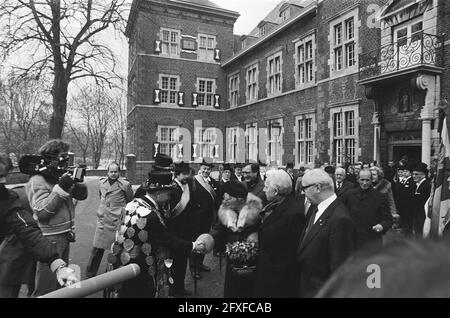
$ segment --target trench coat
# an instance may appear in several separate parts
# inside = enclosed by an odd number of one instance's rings
[[[116,232],[120,227],[122,219],[125,213],[125,205],[133,199],[133,193],[131,185],[128,181],[120,177],[111,185],[106,177],[100,179],[100,187],[99,191],[100,197],[100,204],[97,213],[97,219],[96,230],[94,235],[93,246],[102,249],[109,249],[114,241]]]

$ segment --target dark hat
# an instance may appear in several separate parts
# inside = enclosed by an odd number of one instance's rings
[[[286,164],[286,168],[292,168],[293,169],[294,168],[294,164],[291,162],[290,162]]]
[[[226,163],[224,164],[223,165],[223,171],[227,170],[232,171],[232,169],[230,165],[231,164]]]
[[[412,167],[411,171],[418,171],[422,172],[426,174],[428,173],[428,168],[427,164],[426,164],[422,162],[423,163],[419,163]]]
[[[265,167],[268,165],[264,163],[259,160],[258,161],[258,165],[261,166]]]
[[[223,188],[223,192],[228,194],[233,197],[240,198],[246,198],[248,194],[248,190],[244,184],[240,182],[235,180],[232,180],[225,183],[224,182]]]
[[[163,171],[168,171],[172,170],[172,165],[173,161],[171,157],[165,154],[158,153],[155,157],[155,162],[152,168],[152,170]]]
[[[238,168],[242,168],[241,169],[245,166],[245,163],[235,163],[234,165],[234,169]]]
[[[206,162],[204,158],[203,157],[202,163],[201,161],[200,166],[207,166],[211,168],[213,168],[214,164],[213,166],[213,163],[210,163]]]
[[[170,156],[163,154],[158,153],[155,158],[155,163],[152,168],[152,169],[148,174],[148,178],[143,185],[143,189],[149,192],[166,189],[167,188],[172,188],[172,184],[173,176],[171,171],[173,162]]]
[[[329,174],[334,174],[335,172],[335,167],[331,166],[327,166],[324,168],[325,172],[327,172]]]
[[[179,173],[184,172],[189,173],[190,171],[190,166],[189,164],[182,161],[178,163],[176,163],[174,164],[175,168],[174,169],[175,173]]]

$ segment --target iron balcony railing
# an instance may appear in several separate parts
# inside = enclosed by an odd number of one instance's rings
[[[428,65],[440,67],[444,67],[444,40],[443,36],[439,36],[423,33],[421,33],[409,38],[404,38],[393,43],[359,55],[359,68],[360,80],[362,80],[377,76],[400,71],[410,68],[423,65]]]

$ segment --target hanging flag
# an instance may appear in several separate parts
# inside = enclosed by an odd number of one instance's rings
[[[432,204],[431,214],[427,213],[430,218],[429,238],[437,238],[441,236],[445,227],[450,222],[450,146],[450,142],[449,138],[445,112],[441,108],[440,113],[439,129],[440,135],[440,143],[438,163],[437,166],[433,194],[431,198]]]

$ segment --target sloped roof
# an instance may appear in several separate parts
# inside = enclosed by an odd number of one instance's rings
[[[280,10],[283,5],[288,4],[289,4],[301,7],[305,7],[310,4],[311,4],[312,0],[284,0],[277,4],[273,10],[269,12],[270,13],[257,24],[261,26],[261,22],[269,22],[275,24],[279,24],[281,23],[280,14]],[[258,36],[259,34],[259,27],[256,27],[248,34],[254,36]]]
[[[178,0],[180,1],[195,4],[203,6],[211,7],[220,9],[224,9],[223,8],[212,2],[207,0]]]

